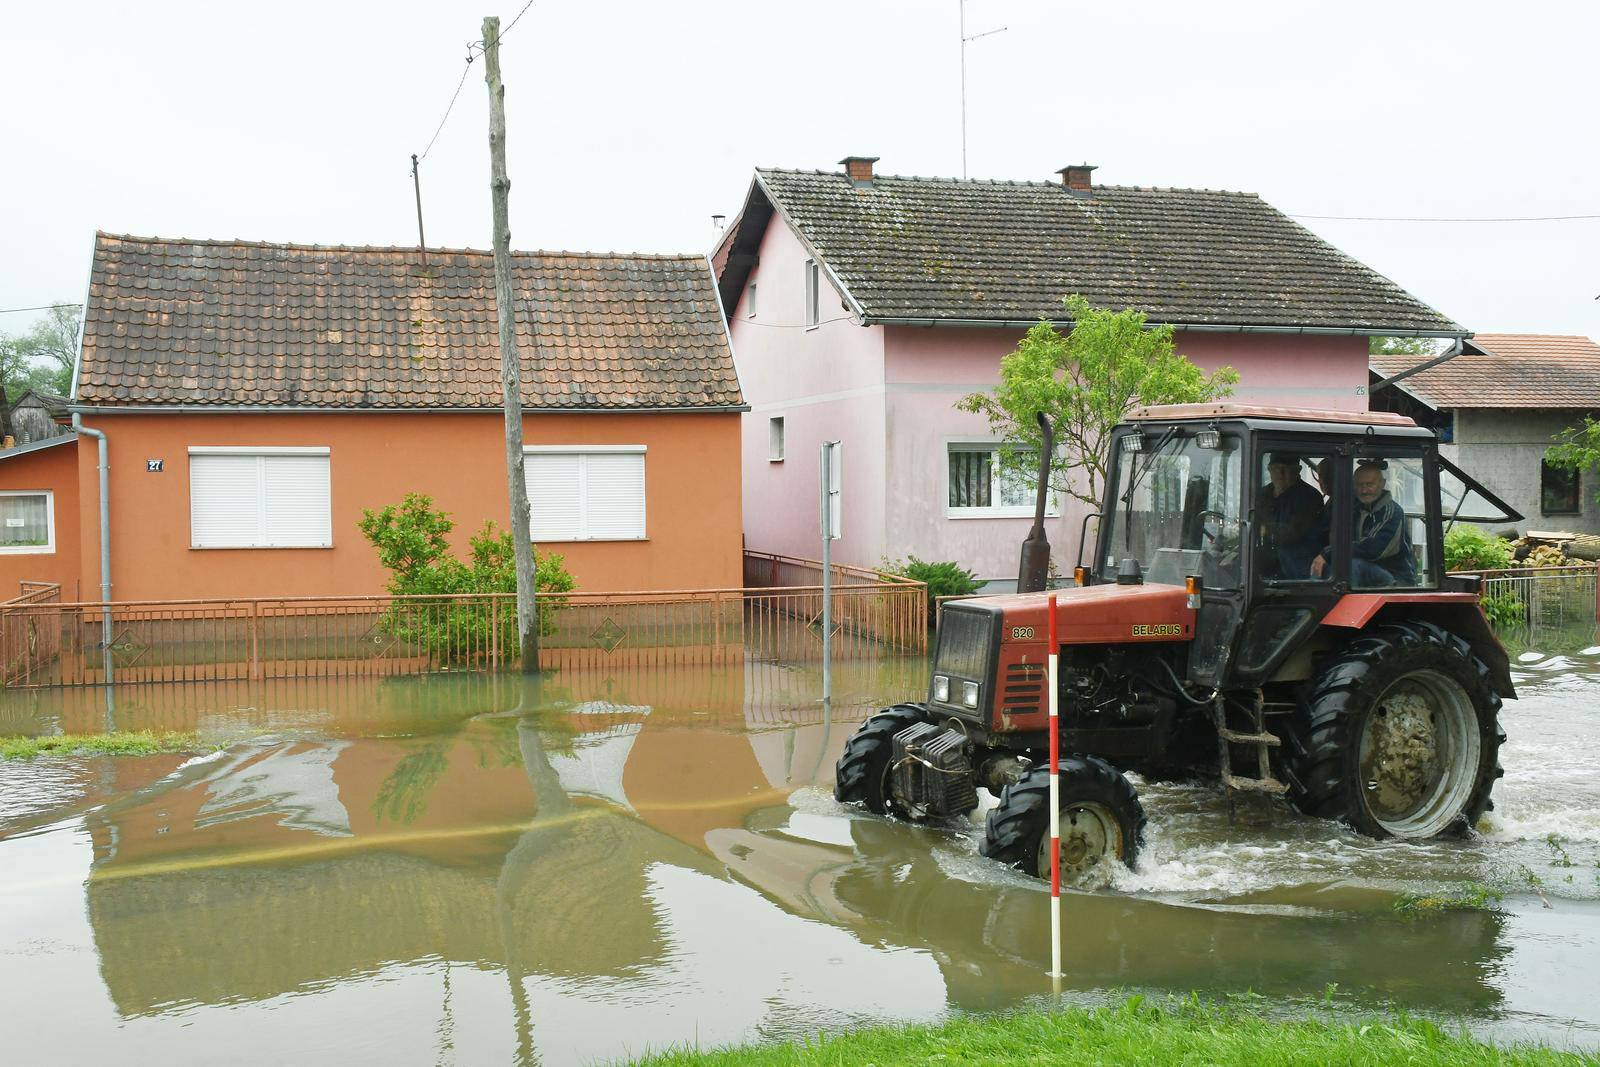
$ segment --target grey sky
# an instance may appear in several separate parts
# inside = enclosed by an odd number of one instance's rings
[[[1398,216],[1600,215],[1600,3],[1099,4],[969,0],[968,33],[1005,25],[1008,31],[969,45],[969,158],[972,177],[1046,179],[1065,162],[1091,161],[1104,183],[1248,189],[1290,213]],[[0,23],[0,308],[82,298],[93,231],[328,244],[415,244],[409,153],[422,151],[444,110],[484,13],[512,18],[522,3],[151,3],[6,4]],[[803,3],[539,0],[504,44],[514,246],[601,250],[703,250],[711,241],[710,215],[737,211],[755,165],[831,168],[845,154],[881,155],[880,173],[960,173],[957,0],[807,0]],[[1453,225],[1304,221],[1308,226],[1473,330],[1600,334],[1600,221]],[[488,248],[486,97],[479,60],[422,174],[429,243]],[[3,315],[0,330],[21,331],[29,315]]]

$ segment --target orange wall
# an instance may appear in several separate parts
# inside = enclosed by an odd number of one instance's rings
[[[451,539],[463,555],[468,537],[487,518],[506,529],[509,510],[504,462],[503,419],[497,414],[348,414],[86,415],[85,424],[106,431],[109,441],[113,600],[300,595],[357,595],[383,592],[387,576],[357,525],[364,509],[399,502],[409,490],[426,493],[458,523]],[[528,445],[642,444],[646,446],[646,541],[547,543],[538,549],[562,554],[581,591],[734,587],[742,584],[739,419],[737,413],[529,415],[524,425]],[[188,447],[199,446],[329,446],[333,543],[329,549],[192,549],[190,545]],[[97,471],[94,446],[86,439],[78,457],[78,504],[82,525],[81,575],[86,597],[98,593]],[[163,472],[147,472],[148,459],[164,459]]]
[[[62,601],[76,600],[80,563],[80,510],[78,496],[77,443],[71,439],[67,443],[0,460],[0,490],[54,490],[55,550],[50,553],[0,553],[0,601],[18,596],[21,580],[52,582],[62,586]],[[89,448],[91,473],[94,465],[92,444]]]

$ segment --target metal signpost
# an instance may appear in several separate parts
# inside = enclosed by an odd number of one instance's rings
[[[832,625],[831,597],[832,587],[831,558],[831,541],[838,538],[842,523],[841,502],[842,460],[842,444],[836,440],[821,443],[819,468],[820,478],[820,521],[822,540],[822,639],[823,701],[826,706],[831,704],[831,647]]]
[[[1057,597],[1052,592],[1047,599],[1048,620],[1047,624],[1048,662],[1047,679],[1048,691],[1050,844],[1052,978],[1055,993],[1059,995],[1061,988],[1060,840],[1059,811],[1059,693],[1057,685],[1058,670]]]

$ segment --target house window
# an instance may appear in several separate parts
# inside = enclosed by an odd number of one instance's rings
[[[327,447],[198,447],[189,449],[191,544],[192,548],[331,548],[330,451]]]
[[[1555,466],[1541,460],[1541,513],[1545,515],[1575,515],[1581,512],[1581,488],[1579,471]]]
[[[49,490],[0,492],[0,553],[13,554],[46,554],[55,552],[54,534],[53,492]]]
[[[747,288],[746,303],[747,317],[751,319],[755,319],[757,315],[757,302],[758,288],[756,284],[752,283]]]
[[[818,325],[820,321],[820,266],[813,260],[807,260],[805,264],[805,325],[810,326]]]
[[[947,515],[951,517],[1032,517],[1035,503],[1035,477],[1006,471],[1001,467],[999,446],[993,442],[957,443],[948,444]],[[1059,501],[1052,494],[1047,500],[1047,516],[1059,516]],[[1018,451],[1018,455],[1025,458],[1030,467],[1036,466],[1037,454]]]
[[[525,448],[525,475],[530,506],[532,539],[536,542],[611,540],[641,540],[646,538],[645,446],[532,446]]]
[[[785,457],[785,420],[782,416],[769,418],[769,442],[768,459],[772,462],[782,462]]]

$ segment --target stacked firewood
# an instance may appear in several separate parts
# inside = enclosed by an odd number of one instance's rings
[[[1534,568],[1575,566],[1600,560],[1600,535],[1548,534],[1531,532],[1512,541],[1513,557],[1519,568]]]

